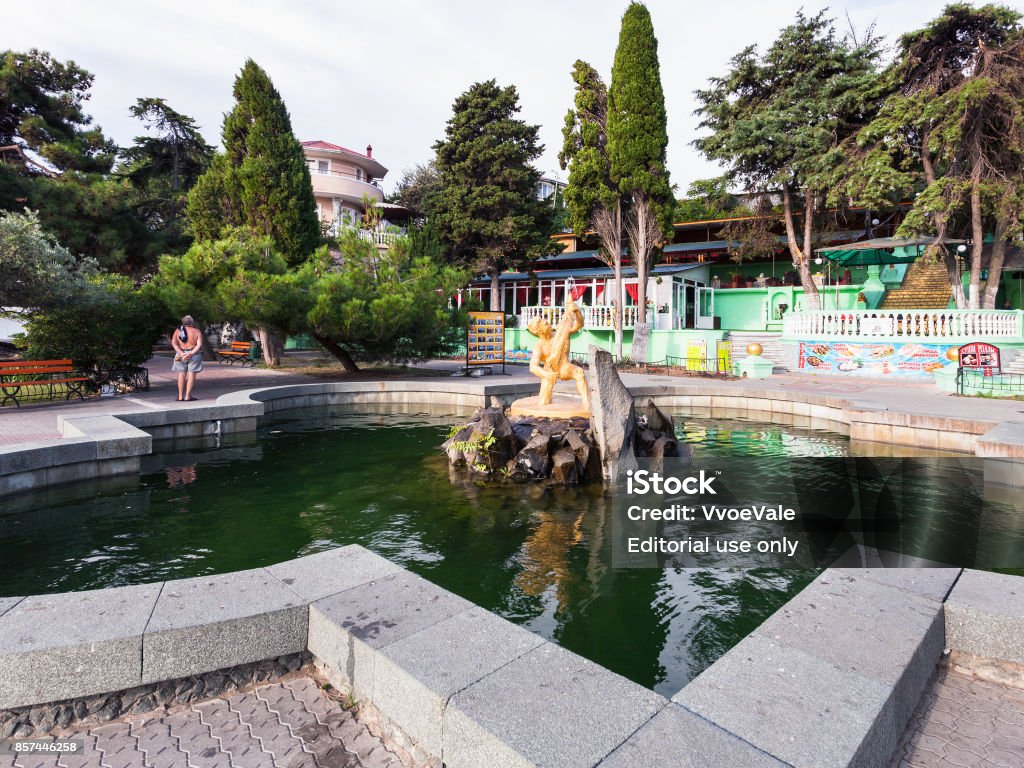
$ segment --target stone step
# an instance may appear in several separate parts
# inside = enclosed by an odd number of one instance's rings
[[[733,355],[734,359],[744,356],[746,347],[753,342],[762,345],[762,356],[774,364],[773,373],[783,373],[789,370],[788,361],[789,355],[781,340],[781,334],[768,332],[744,331],[729,331],[729,339],[733,345]]]

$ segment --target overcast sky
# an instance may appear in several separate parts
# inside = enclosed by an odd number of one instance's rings
[[[164,97],[173,108],[197,118],[209,143],[218,144],[223,113],[231,107],[231,82],[248,56],[266,69],[285,100],[299,140],[323,139],[360,151],[372,143],[375,157],[390,170],[383,184],[390,191],[405,168],[430,159],[432,143],[442,136],[453,99],[472,83],[492,78],[518,86],[524,119],[540,125],[545,151],[537,166],[543,173],[556,173],[563,118],[574,96],[570,72],[576,58],[588,60],[608,82],[625,0],[520,0],[503,3],[409,0],[350,1],[180,0],[53,0],[18,4],[17,22],[0,26],[0,49],[41,48],[61,60],[72,59],[96,75],[89,111],[112,139],[126,146],[140,129],[127,110],[137,97]],[[717,167],[702,159],[690,145],[697,132],[692,92],[724,70],[730,57],[747,44],[768,45],[802,5],[810,14],[824,5],[810,0],[688,2],[649,0],[659,51],[669,124],[668,167],[681,195],[691,180],[717,175]],[[859,33],[873,21],[889,41],[937,15],[945,3],[934,0],[856,0],[831,7],[845,30],[847,12]]]

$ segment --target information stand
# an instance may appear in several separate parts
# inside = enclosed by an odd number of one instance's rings
[[[476,312],[468,312],[467,340],[466,347],[467,353],[466,364],[467,370],[473,366],[491,366],[501,363],[503,375],[505,372],[504,327],[505,317],[503,312]]]

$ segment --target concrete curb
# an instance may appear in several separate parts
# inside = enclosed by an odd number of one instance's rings
[[[1017,577],[950,569],[830,569],[669,701],[460,598],[358,546],[353,545],[249,571],[131,587],[0,600],[0,708],[46,704],[216,670],[308,650],[335,685],[345,689],[423,755],[450,767],[565,766],[616,768],[720,765],[837,767],[886,765],[946,645],[1013,658],[1024,632],[1024,581]]]
[[[422,404],[474,409],[488,404],[491,396],[513,397],[534,391],[532,381],[496,384],[473,380],[449,380],[310,383],[256,388],[222,395],[214,405],[164,410],[147,410],[103,416],[58,417],[64,439],[0,446],[0,498],[61,484],[140,471],[139,457],[152,453],[152,439],[213,436],[255,430],[260,416],[284,409],[351,404]],[[737,386],[727,392],[709,392],[709,386],[685,382],[656,385],[627,374],[625,379],[633,396],[642,403],[651,398],[660,406],[723,409],[762,415],[781,421],[822,419],[854,439],[894,445],[971,453],[988,458],[1024,459],[1023,422],[997,422],[898,412],[867,401],[810,393]]]
[[[963,652],[979,657],[1011,662],[1024,665],[1024,577],[966,569],[947,599],[945,606],[945,629],[948,647],[952,650]]]

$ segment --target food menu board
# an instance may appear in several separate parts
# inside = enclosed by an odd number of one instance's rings
[[[467,366],[484,365],[500,363],[504,366],[504,314],[500,312],[469,312],[467,343]]]
[[[990,376],[1000,371],[1000,352],[998,348],[988,343],[977,342],[962,346],[957,351],[960,368],[983,371],[985,376]]]
[[[798,368],[805,371],[830,374],[908,377],[921,377],[928,376],[948,366],[955,366],[957,358],[957,348],[950,345],[909,343],[886,343],[808,342],[799,344]]]

